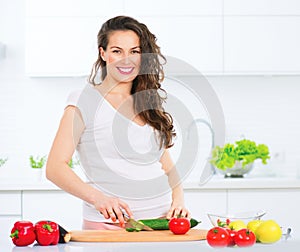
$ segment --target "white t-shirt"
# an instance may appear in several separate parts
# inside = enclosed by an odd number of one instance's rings
[[[87,85],[84,89],[73,91],[69,96],[67,100],[67,105],[75,105],[80,111],[85,125],[85,129],[80,139],[77,149],[80,159],[82,167],[90,184],[108,195],[118,197],[127,203],[131,209],[136,219],[155,218],[166,215],[170,207],[171,201],[171,191],[168,183],[168,179],[163,170],[159,160],[164,150],[159,148],[159,142],[156,136],[156,131],[148,124],[141,126],[132,121],[121,114],[102,96],[100,92],[91,85]],[[90,221],[108,221],[94,207],[86,202],[83,202],[83,218]]]

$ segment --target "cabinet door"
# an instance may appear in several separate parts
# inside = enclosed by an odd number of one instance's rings
[[[239,16],[224,16],[224,72],[228,74],[234,73],[239,74],[295,74],[300,72],[300,32],[296,32],[300,30],[300,17],[296,16]]]
[[[42,0],[44,1],[36,0],[26,0],[26,16],[35,17],[80,17],[90,17],[109,16],[116,15],[116,13],[121,13],[123,10],[123,4],[124,0],[114,0],[113,5],[106,2],[97,0],[63,0],[65,1],[57,0]]]
[[[15,216],[21,215],[21,191],[9,191],[5,192],[5,191],[0,193],[0,200],[1,204],[0,211],[0,216],[3,215],[17,215]]]
[[[21,215],[22,211],[21,206],[21,191],[2,191],[0,194],[0,204],[1,202],[0,211],[0,244],[7,244],[11,243],[12,245],[11,239],[9,236],[15,222],[20,220],[22,219]]]
[[[155,0],[151,0],[151,3],[147,4],[147,6],[145,9],[145,5],[141,4],[141,0],[124,0],[124,10],[126,14],[134,17],[143,16],[188,16],[203,15],[205,16],[210,15],[214,16],[215,15],[222,15],[223,0],[185,0],[184,2],[181,0],[172,0],[172,2],[168,1]]]
[[[300,6],[298,0],[224,0],[224,15],[280,15],[300,15]]]
[[[23,196],[23,219],[27,219],[36,222],[40,220],[50,220],[58,222],[61,225],[68,230],[81,229],[82,221],[82,206],[81,201],[73,196],[62,191],[24,191]]]
[[[244,212],[251,211],[264,210],[268,213],[261,219],[274,219],[283,229],[284,233],[289,226],[292,230],[293,237],[300,237],[300,214],[299,216],[300,208],[299,203],[300,193],[300,189],[252,189],[250,190],[229,190],[228,195],[228,209],[229,213]]]
[[[105,20],[100,18],[90,17],[85,18],[79,17],[44,17],[33,17],[31,18],[27,18],[26,31],[26,74],[29,76],[84,76],[89,74],[93,64],[96,60],[98,55],[97,48],[97,34],[101,23]]]
[[[78,0],[74,1],[70,0],[63,1],[55,0],[47,0],[43,1],[35,0],[26,0],[26,51],[25,55],[26,63],[26,74],[33,77],[44,76],[85,76],[89,74],[98,55],[97,44],[97,34],[100,29],[103,22],[115,15],[120,15],[123,11],[123,0],[115,0],[113,5],[107,4],[102,1],[96,0],[90,0],[88,3],[84,0]]]
[[[192,217],[196,219],[202,221],[198,228],[208,229],[212,227],[212,225],[207,215],[208,213],[217,214],[221,214],[226,213],[227,208],[226,197],[226,190],[197,190],[193,191],[185,191],[185,203],[187,207],[191,213]]]

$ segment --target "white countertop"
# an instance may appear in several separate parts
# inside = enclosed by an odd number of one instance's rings
[[[241,178],[225,178],[219,175],[214,175],[213,178],[203,185],[199,185],[198,181],[188,181],[183,183],[184,189],[189,191],[198,190],[207,190],[230,189],[293,189],[300,189],[300,179],[293,177],[261,177],[257,176]],[[45,179],[43,180],[37,181],[26,179],[27,180],[21,179],[2,179],[0,186],[0,191],[12,191],[41,190],[61,190],[49,181]]]
[[[200,190],[207,189],[211,190],[216,189],[278,189],[276,188],[283,189],[296,188],[300,189],[300,179],[293,177],[267,177],[251,176],[243,178],[225,178],[219,175],[214,175],[213,178],[203,185],[201,185],[197,182],[190,182],[184,183],[184,190]]]

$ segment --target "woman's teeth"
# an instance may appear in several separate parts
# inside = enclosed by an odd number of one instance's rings
[[[130,74],[133,70],[135,68],[131,67],[117,67],[117,68],[121,73],[126,74]]]

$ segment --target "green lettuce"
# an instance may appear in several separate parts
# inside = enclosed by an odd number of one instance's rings
[[[242,164],[242,168],[249,164],[253,163],[256,159],[261,159],[263,164],[267,164],[267,159],[270,159],[268,147],[264,144],[257,144],[253,141],[245,139],[242,140],[238,141],[234,144],[228,143],[223,146],[224,147],[217,146],[213,149],[212,153],[212,157],[210,161],[213,165],[219,169],[223,170],[234,167],[236,161],[240,161]]]

